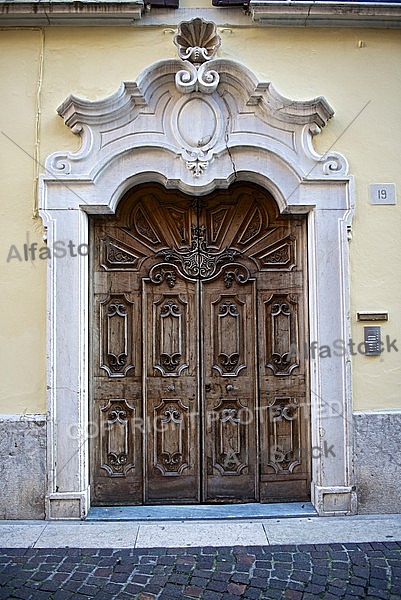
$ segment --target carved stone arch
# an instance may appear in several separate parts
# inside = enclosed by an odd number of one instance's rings
[[[313,148],[313,138],[334,114],[330,105],[321,97],[308,101],[293,101],[280,95],[269,82],[262,82],[244,65],[227,59],[213,58],[200,66],[184,60],[168,59],[151,64],[135,81],[122,83],[118,91],[107,99],[91,102],[70,95],[57,110],[74,133],[81,136],[82,144],[78,153],[60,152],[50,155],[40,182],[40,213],[47,230],[47,242],[50,248],[58,241],[88,244],[88,214],[114,214],[121,196],[132,186],[150,181],[191,194],[204,195],[218,188],[226,188],[234,181],[251,181],[272,192],[281,212],[309,213],[308,255],[311,341],[330,345],[335,339],[349,339],[348,253],[347,236],[353,210],[351,183],[345,158],[338,154],[318,155]],[[48,262],[48,471],[47,518],[84,518],[90,506],[88,447],[86,432],[88,428],[88,258],[83,252]],[[324,453],[312,463],[312,501],[320,514],[350,514],[356,511],[356,495],[353,484],[352,454],[350,362],[347,356],[321,358],[317,355],[311,363],[312,446],[334,447],[335,457]],[[205,125],[198,123],[191,131],[194,115],[205,118]]]

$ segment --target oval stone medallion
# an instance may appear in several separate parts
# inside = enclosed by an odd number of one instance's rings
[[[204,100],[200,98],[195,98],[187,101],[183,106],[179,112],[177,122],[178,130],[183,140],[191,147],[202,148],[210,142],[214,135],[216,130],[217,122],[215,113],[211,106]]]

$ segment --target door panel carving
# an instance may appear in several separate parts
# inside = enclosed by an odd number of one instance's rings
[[[156,468],[165,476],[180,476],[184,470],[189,468],[189,448],[190,444],[189,431],[190,433],[188,411],[189,413],[189,406],[184,405],[181,399],[162,399],[160,405],[154,409],[154,421],[156,431],[154,449],[154,463]]]
[[[217,208],[209,212],[208,217],[208,230],[210,233],[210,241],[214,244],[220,245],[219,240],[220,233],[224,230],[224,225],[226,225],[227,216],[229,215],[229,210],[226,208],[221,208]]]
[[[226,248],[219,252],[213,251],[208,245],[206,230],[205,225],[197,226],[191,225],[191,234],[192,242],[191,247],[179,250],[169,249],[160,251],[160,254],[166,262],[175,264],[181,275],[190,280],[203,280],[212,279],[218,275],[221,271],[222,265],[233,262],[238,252],[232,248]]]
[[[138,207],[135,213],[134,219],[134,223],[136,231],[140,238],[143,238],[146,242],[150,242],[151,245],[154,245],[160,242],[160,238],[156,233],[154,224],[151,224],[145,212],[142,207]]]
[[[273,294],[265,303],[266,343],[267,354],[266,359],[266,366],[273,371],[274,375],[279,376],[289,376],[299,365],[297,358],[297,350],[299,346],[297,330],[297,297],[288,294],[284,295]]]
[[[241,235],[238,241],[242,247],[256,238],[260,232],[262,227],[262,216],[260,210],[256,207],[251,213],[250,217],[245,224],[244,232]]]
[[[275,398],[270,408],[270,433],[268,453],[269,453],[268,466],[272,468],[272,472],[279,473],[292,473],[296,467],[301,464],[301,455],[307,450],[301,446],[301,413],[296,399],[289,397],[283,398]]]
[[[93,270],[92,357],[92,389],[91,412],[94,424],[91,473],[94,504],[242,502],[309,498],[310,458],[300,449],[309,448],[308,364],[294,351],[306,338],[305,260],[306,220],[300,216],[280,216],[275,203],[266,191],[250,184],[236,184],[227,190],[196,198],[149,183],[127,192],[114,217],[92,217]]]
[[[248,433],[246,418],[244,420],[244,409],[246,409],[238,399],[232,399],[226,398],[221,400],[218,406],[214,407],[211,417],[213,426],[212,430],[214,443],[213,461],[212,463],[213,469],[222,475],[239,475],[248,468],[248,450],[249,446],[247,433]]]
[[[107,236],[99,242],[97,246],[100,250],[101,258],[101,266],[106,270],[125,270],[129,267],[134,269],[138,267],[140,255],[135,253],[129,245]]]
[[[212,325],[214,333],[213,339],[214,363],[212,368],[217,370],[222,377],[236,377],[241,370],[246,368],[246,364],[243,363],[244,357],[244,318],[243,309],[245,302],[237,298],[233,298],[223,299],[227,296],[222,296],[213,302],[213,321]]]
[[[135,468],[135,427],[131,426],[135,423],[135,407],[130,405],[125,399],[110,399],[105,406],[100,408],[101,437],[102,443],[102,461],[101,468],[105,470],[110,477],[125,477],[129,470]]]
[[[154,315],[153,320],[155,327],[153,334],[154,338],[154,356],[155,360],[154,369],[158,370],[163,377],[175,377],[180,376],[183,370],[188,368],[188,364],[184,360],[187,355],[188,344],[186,326],[189,317],[187,307],[187,302],[176,296],[169,296],[163,295],[160,299],[155,301],[153,307]]]
[[[291,270],[296,266],[295,259],[295,241],[292,236],[288,236],[288,238],[280,240],[279,243],[272,244],[272,246],[268,247],[267,251],[259,255],[259,260],[262,265],[270,270]]]
[[[101,347],[101,351],[100,368],[105,370],[110,377],[124,377],[130,369],[135,369],[135,365],[131,363],[135,354],[136,337],[136,333],[133,328],[133,318],[134,302],[130,301],[125,295],[109,295],[102,301],[100,301],[101,323],[100,327]]]

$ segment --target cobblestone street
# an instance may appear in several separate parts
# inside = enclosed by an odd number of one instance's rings
[[[125,599],[152,600],[177,600],[181,598],[209,600],[262,599],[278,599],[299,600],[376,599],[401,600],[401,542],[372,543],[232,547],[122,549],[84,549],[62,548],[51,549],[17,548],[0,550],[0,599],[65,600],[69,598],[89,598],[97,600]]]

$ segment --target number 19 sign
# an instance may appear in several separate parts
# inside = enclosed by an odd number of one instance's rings
[[[396,187],[394,183],[390,183],[376,184],[369,184],[370,196],[370,204],[387,204],[392,205],[396,204]]]

